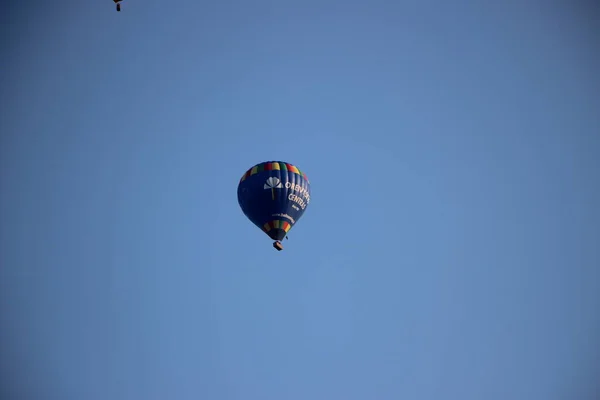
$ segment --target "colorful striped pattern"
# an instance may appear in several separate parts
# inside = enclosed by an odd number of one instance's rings
[[[301,176],[309,183],[310,183],[306,175],[307,174],[302,173],[298,168],[291,164],[283,162],[278,162],[264,162],[256,165],[249,169],[241,178],[240,183],[250,176],[265,171],[277,170],[288,171],[292,172]]]
[[[289,222],[282,220],[274,220],[264,224],[262,228],[264,232],[268,232],[272,229],[283,229],[286,233],[290,230],[292,226]]]

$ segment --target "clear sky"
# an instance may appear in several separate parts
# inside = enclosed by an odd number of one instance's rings
[[[2,399],[79,400],[398,400],[597,400],[600,365],[600,71],[598,11],[579,2],[355,1],[125,0],[120,14],[110,0],[3,4],[0,108],[0,364]],[[278,253],[269,238],[245,218],[237,204],[236,189],[240,177],[253,163],[279,159],[298,165],[312,181],[311,204]]]

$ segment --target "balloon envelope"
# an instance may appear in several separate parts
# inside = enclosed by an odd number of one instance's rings
[[[304,213],[310,201],[310,185],[307,176],[294,165],[280,161],[268,161],[256,165],[249,169],[242,177],[239,183],[237,191],[239,204],[243,212],[249,220],[262,230],[272,239],[278,241],[282,240]]]

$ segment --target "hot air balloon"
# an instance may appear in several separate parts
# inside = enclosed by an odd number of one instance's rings
[[[120,4],[121,0],[113,0],[113,1],[116,5],[116,9],[119,13],[121,10],[121,6]]]
[[[237,188],[238,202],[243,212],[250,221],[274,240],[273,247],[279,251],[283,250],[282,241],[290,230],[303,215],[310,201],[310,185],[307,176],[292,164],[280,161],[269,161],[257,164],[250,168],[242,177]]]

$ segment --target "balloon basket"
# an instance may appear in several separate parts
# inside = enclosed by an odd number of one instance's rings
[[[283,246],[282,246],[281,242],[277,241],[273,243],[273,247],[279,251],[283,250]]]

